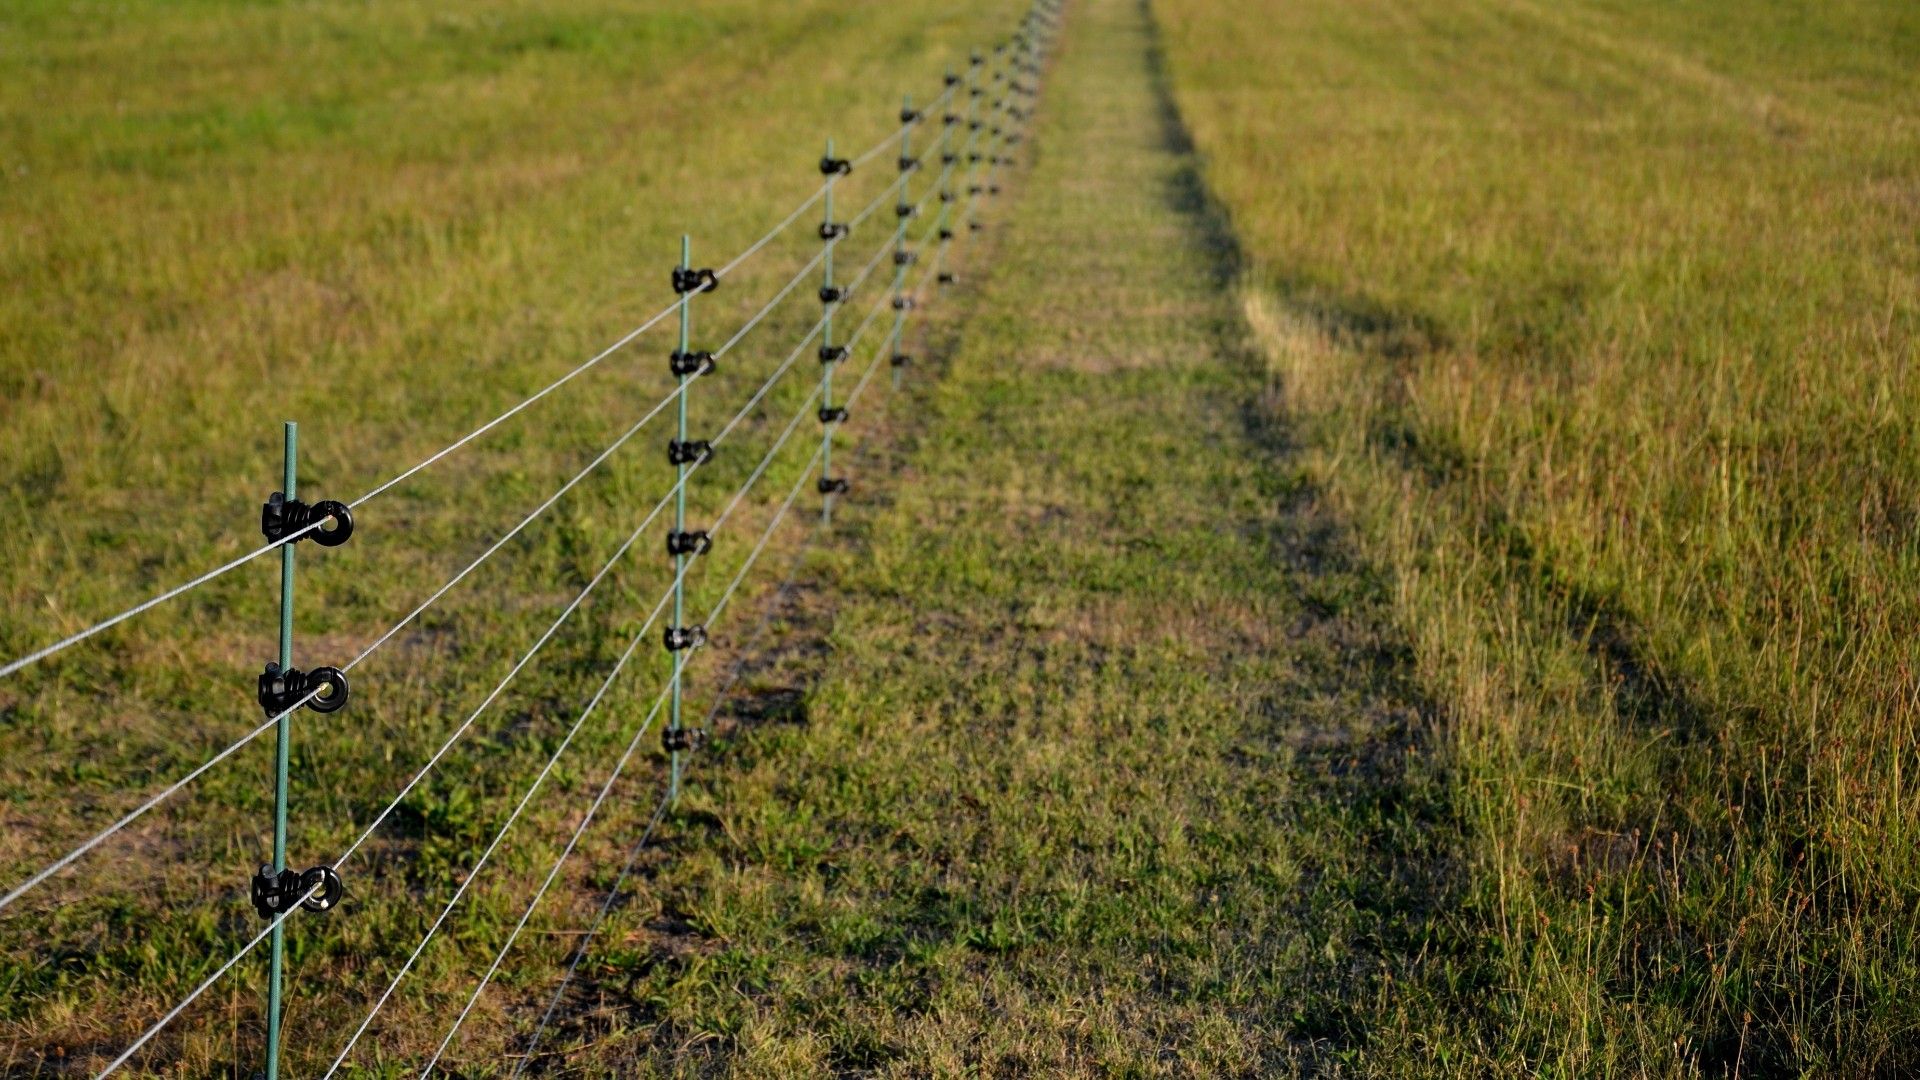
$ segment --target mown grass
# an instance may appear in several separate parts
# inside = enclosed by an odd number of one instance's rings
[[[1154,0],[1180,108],[1249,260],[1245,307],[1271,352],[1278,410],[1298,425],[1333,508],[1361,523],[1370,556],[1391,570],[1397,619],[1413,640],[1422,683],[1446,708],[1437,736],[1468,834],[1470,882],[1455,947],[1480,963],[1476,981],[1405,986],[1397,1039],[1381,1038],[1378,1067],[1458,1075],[1901,1075],[1920,1067],[1916,859],[1920,472],[1920,17],[1904,3],[1760,4],[1303,2],[1263,6],[1260,33],[1247,33],[1245,5],[1203,0]]]
[[[823,138],[861,148],[892,127],[902,90],[931,97],[944,67],[1009,34],[1024,4],[624,3],[9,5],[0,25],[0,501],[15,524],[0,541],[0,654],[15,656],[256,545],[257,503],[278,483],[279,421],[302,422],[301,495],[351,498],[600,349],[665,304],[682,231],[708,265],[740,249],[814,188]],[[272,757],[264,739],[0,917],[0,1070],[12,1076],[95,1069],[255,932],[244,884],[269,849]],[[275,571],[263,560],[0,685],[0,879],[10,885],[256,724],[252,680],[275,646]],[[582,706],[668,578],[657,526],[376,840],[340,912],[291,921],[287,1064],[293,1076],[318,1072],[389,978]],[[296,724],[291,862],[328,861],[522,653],[671,481],[661,449],[670,416],[651,427],[356,675],[348,711]],[[588,460],[667,390],[665,327],[478,444],[364,508],[349,546],[301,553],[297,664],[339,663],[419,601]],[[425,1057],[652,699],[664,663],[650,646],[556,773],[354,1060],[382,1076]],[[143,1073],[250,1075],[258,1060],[264,963],[249,959],[135,1063]],[[820,310],[807,286],[693,392],[695,436],[730,414]],[[816,377],[810,360],[789,377],[691,489],[696,526],[740,483]],[[699,304],[697,347],[710,347],[818,247],[807,222]],[[714,601],[811,448],[810,423],[691,582],[696,609]],[[618,862],[653,805],[657,768],[637,769],[577,860],[597,876]],[[894,175],[874,167],[844,187],[841,217]],[[853,236],[842,262],[856,264],[883,239],[884,223]],[[548,980],[564,945],[543,936],[536,968]],[[506,1008],[491,1001],[470,1030],[490,1038]]]

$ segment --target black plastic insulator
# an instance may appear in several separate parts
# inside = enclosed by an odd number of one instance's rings
[[[714,291],[718,286],[718,279],[713,269],[707,268],[695,269],[675,266],[672,271],[672,286],[675,293],[679,295]]]
[[[848,348],[844,345],[821,345],[818,351],[818,357],[821,363],[830,363],[844,360],[848,354]]]
[[[890,357],[890,366],[895,367],[904,367],[910,364],[912,359],[909,354],[895,353]]]
[[[701,625],[684,627],[666,626],[663,635],[663,643],[667,651],[671,652],[689,649],[705,643],[707,639],[705,627]]]
[[[912,157],[904,156],[898,157],[898,167],[900,172],[905,173],[914,171],[920,168],[921,164],[920,160]]]
[[[844,175],[850,175],[852,168],[852,164],[848,159],[829,157],[823,157],[820,161],[819,166],[820,172],[825,176]]]
[[[712,542],[709,533],[704,530],[683,531],[679,530],[669,530],[666,536],[666,552],[669,557],[688,555],[702,555],[711,550]]]
[[[984,192],[984,185],[978,184],[973,184],[968,186],[967,190],[969,195],[978,195]]]
[[[352,534],[354,525],[351,509],[344,503],[333,500],[324,500],[311,505],[285,497],[284,493],[275,491],[271,495],[262,508],[262,533],[270,543],[278,543],[297,533],[296,540],[311,539],[322,547],[335,547],[346,542]],[[316,523],[330,519],[335,523],[331,526],[303,531]]]
[[[825,424],[832,423],[844,423],[848,418],[848,409],[843,406],[833,406],[831,407],[821,407],[818,411],[818,417],[821,423]]]
[[[943,117],[943,123],[947,126],[953,126],[959,124],[963,118],[959,114],[948,112]]]
[[[831,241],[846,237],[850,231],[850,226],[844,223],[824,222],[819,226],[818,235],[822,241]]]
[[[848,295],[847,289],[839,286],[823,286],[818,291],[819,300],[824,304],[834,304],[843,301]]]
[[[998,195],[1001,190],[1000,186],[997,184],[988,185],[988,195]]]
[[[953,73],[949,73],[944,76],[943,85],[951,87],[958,85],[961,81],[961,77]]]
[[[848,480],[844,478],[822,478],[817,480],[816,487],[818,492],[824,495],[837,494],[845,494],[851,489]]]
[[[916,123],[924,118],[924,114],[922,110],[907,108],[903,108],[899,114],[899,119],[902,124],[911,124]]]
[[[971,152],[967,155],[969,164],[979,164],[983,159],[983,155],[977,152]]]
[[[970,96],[976,98],[984,97],[986,92],[984,88],[976,86],[969,89]]]
[[[939,194],[939,201],[943,203],[951,203],[956,200],[956,196],[954,192],[950,190],[942,190]]]
[[[915,306],[913,297],[903,296],[895,296],[891,302],[891,307],[897,311],[904,311],[912,309]]]
[[[668,441],[668,460],[670,465],[696,464],[704,461],[712,455],[711,442],[704,440],[680,440],[676,438]]]
[[[667,728],[662,731],[662,747],[667,753],[692,752],[701,749],[707,741],[707,731],[703,728]]]
[[[942,154],[941,159],[943,165],[950,165],[955,164],[958,160],[958,153],[949,151]]]
[[[969,221],[968,226],[969,232],[979,232],[984,231],[985,227],[983,223],[976,221]]]
[[[293,668],[282,669],[278,663],[269,662],[259,678],[257,700],[268,717],[277,716],[303,704],[313,712],[325,714],[335,712],[346,705],[349,695],[349,685],[345,674],[337,668],[324,666],[305,671]]]
[[[953,273],[942,271],[937,276],[937,284],[944,285],[950,285],[955,283],[957,279]]]
[[[687,351],[676,349],[670,355],[670,372],[677,377],[695,377],[711,373],[716,369],[716,362],[711,352],[707,350]]]
[[[917,253],[905,250],[898,250],[893,253],[892,262],[897,267],[910,265],[917,261]]]
[[[937,237],[941,242],[950,241],[955,237],[952,229],[943,227],[938,230]]]
[[[325,912],[336,906],[344,894],[343,882],[331,866],[317,866],[301,872],[290,868],[274,873],[269,865],[262,865],[251,881],[250,897],[255,910],[262,918],[270,919],[290,911],[297,905],[310,912]]]
[[[917,206],[905,203],[901,203],[896,205],[895,209],[896,217],[903,219],[917,216],[918,210]]]

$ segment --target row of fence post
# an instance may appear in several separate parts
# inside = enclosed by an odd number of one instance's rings
[[[328,548],[345,541],[352,531],[351,513],[339,502],[304,504],[297,501],[297,424],[286,422],[281,486],[263,510],[263,531],[270,542],[282,537],[278,659],[261,675],[259,699],[271,718],[276,711],[272,859],[252,881],[253,904],[263,917],[275,917],[297,906],[326,911],[340,899],[341,885],[331,866],[289,873],[287,862],[292,714],[301,706],[328,713],[346,704],[346,676],[333,668],[294,669],[295,540],[312,538]],[[1008,140],[999,116],[1021,90],[1020,73],[1038,74],[1039,32],[1057,26],[1059,0],[1038,0],[1010,44],[997,45],[993,54],[1003,61],[983,86],[984,55],[972,52],[965,77],[946,72],[946,105],[937,142],[940,171],[935,183],[939,200],[933,280],[937,286],[954,282],[948,248],[958,224],[978,232],[978,197],[998,193],[995,176]],[[683,236],[672,285],[678,296],[678,344],[670,360],[677,383],[677,425],[667,453],[675,472],[674,516],[666,547],[673,565],[672,623],[664,629],[664,645],[672,657],[669,721],[662,740],[669,759],[668,805],[680,795],[685,754],[697,748],[699,734],[683,726],[683,672],[688,654],[705,640],[705,627],[686,625],[685,581],[689,560],[709,550],[709,533],[687,529],[687,488],[691,472],[712,452],[708,443],[689,439],[688,400],[692,383],[714,369],[711,353],[693,350],[693,297],[719,284],[713,270],[693,268],[690,237]],[[832,475],[832,453],[836,428],[849,418],[845,406],[834,404],[833,373],[848,347],[834,342],[833,314],[847,294],[835,277],[834,249],[849,230],[834,218],[835,183],[851,172],[850,162],[836,157],[830,137],[819,170],[824,174],[822,240],[820,380],[821,472],[817,482],[823,523],[830,523],[834,497],[849,492],[848,479]],[[907,241],[916,205],[911,198],[911,174],[922,162],[912,154],[914,131],[926,118],[904,97],[893,251],[892,324],[883,347],[896,388],[909,357],[901,351],[912,298],[906,293],[907,268],[919,258]],[[264,1077],[278,1080],[281,1054],[285,955],[284,921],[271,927]],[[959,222],[952,217],[953,175],[963,164],[967,202]],[[1001,90],[983,119],[980,103],[996,83]],[[335,527],[294,534],[326,516],[334,518]],[[964,123],[968,130],[963,146],[956,148],[953,131]],[[965,93],[965,114],[958,112],[953,97]]]

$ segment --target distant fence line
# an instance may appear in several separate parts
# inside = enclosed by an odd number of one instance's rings
[[[279,654],[258,681],[266,721],[0,896],[1,912],[268,731],[275,734],[274,840],[271,860],[250,882],[249,899],[265,923],[256,934],[96,1075],[107,1076],[125,1064],[264,940],[270,948],[263,1073],[277,1080],[280,1066],[286,923],[295,911],[325,912],[344,895],[341,870],[545,646],[646,532],[670,513],[665,545],[674,575],[625,649],[413,951],[333,1058],[326,1077],[338,1071],[656,626],[672,668],[640,725],[420,1075],[432,1073],[657,719],[669,765],[664,791],[590,928],[583,933],[513,1075],[526,1068],[643,846],[679,797],[684,770],[740,672],[723,685],[701,725],[684,724],[683,672],[756,564],[776,530],[809,487],[821,498],[821,526],[830,525],[833,500],[851,494],[847,478],[833,474],[833,441],[885,360],[896,386],[909,359],[901,350],[908,319],[917,304],[952,280],[948,251],[954,239],[981,229],[979,201],[998,193],[998,174],[1024,136],[1045,55],[1059,27],[1061,0],[1036,0],[1010,39],[987,52],[974,50],[963,73],[947,72],[941,92],[920,109],[907,98],[895,129],[856,156],[839,158],[828,140],[818,188],[766,234],[718,268],[696,267],[686,238],[670,279],[676,299],[602,351],[478,427],[350,501],[299,501],[296,425],[285,424],[282,487],[262,508],[263,545],[58,641],[1,665],[0,678],[8,677],[276,550],[281,558]],[[336,858],[303,870],[288,868],[287,840],[291,717],[302,708],[328,714],[349,704],[351,672],[462,582],[646,427],[671,409],[677,423],[666,448],[677,479],[554,620]],[[306,538],[331,548],[354,538],[353,511],[473,442],[677,315],[678,341],[669,358],[674,387],[534,509],[357,654],[336,667],[294,668],[295,545]],[[691,388],[815,273],[822,312],[774,370],[720,428],[697,439],[687,424]],[[819,444],[722,593],[697,623],[688,619],[685,578],[809,416],[821,426]],[[810,353],[819,363],[819,380],[749,475],[704,528],[688,527],[688,484],[774,387]],[[691,329],[695,297],[712,290],[818,205],[820,250],[716,349],[693,349]],[[896,147],[897,178],[845,220],[834,218],[836,182]],[[895,224],[850,277],[836,277],[836,253],[856,228],[891,201]],[[836,315],[877,280],[882,265],[891,265],[891,278],[845,337],[836,337]],[[836,399],[835,370],[849,363],[883,318],[887,326],[850,390]],[[938,136],[915,155],[913,133],[937,124]],[[939,169],[916,201],[913,178]],[[931,221],[915,234],[914,220]]]

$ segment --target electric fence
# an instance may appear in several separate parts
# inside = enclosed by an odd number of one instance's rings
[[[281,478],[260,512],[263,545],[0,667],[2,679],[277,550],[280,555],[278,650],[254,688],[266,720],[0,896],[0,913],[263,735],[274,731],[272,851],[248,884],[249,899],[265,925],[97,1073],[105,1077],[127,1063],[261,943],[269,943],[262,1074],[277,1080],[283,1054],[288,919],[298,910],[320,915],[336,908],[347,892],[347,864],[438,768],[655,524],[665,518],[670,579],[484,849],[457,878],[457,887],[334,1056],[327,1077],[341,1069],[494,857],[658,625],[670,664],[650,708],[642,714],[539,885],[420,1072],[424,1078],[440,1062],[656,724],[667,765],[662,793],[616,882],[577,947],[514,1073],[531,1059],[635,860],[679,800],[690,758],[701,749],[745,661],[742,655],[699,724],[687,725],[685,673],[810,483],[822,500],[819,522],[801,552],[831,523],[834,499],[851,494],[850,478],[834,472],[834,442],[879,370],[891,370],[895,387],[910,358],[903,350],[910,315],[937,288],[955,281],[950,247],[960,227],[979,232],[982,200],[998,194],[997,170],[1012,163],[1059,19],[1060,0],[1038,0],[1009,40],[970,57],[963,75],[949,70],[924,108],[904,97],[895,128],[855,156],[838,158],[829,139],[814,190],[766,233],[717,268],[696,266],[687,236],[669,276],[675,299],[604,349],[490,419],[351,500],[300,500],[297,427],[284,424]],[[288,845],[296,713],[336,713],[353,699],[348,675],[442,600],[670,408],[675,422],[665,450],[674,481],[554,618],[335,857],[297,869]],[[673,387],[555,490],[352,656],[338,665],[296,666],[296,544],[305,539],[326,550],[357,538],[354,511],[475,442],[670,319],[677,319],[677,343],[667,356]],[[738,409],[712,433],[695,439],[690,404],[700,382],[816,272],[820,315]],[[820,248],[715,349],[697,349],[696,299],[715,290],[818,206]],[[761,458],[704,527],[691,527],[689,488],[716,455],[812,350],[820,375]],[[694,622],[688,581],[810,415],[822,433],[716,601]],[[892,151],[896,176],[854,215],[835,220],[836,189],[857,171]],[[893,224],[852,276],[837,277],[836,254],[859,227],[891,202]],[[835,321],[866,288],[884,282],[849,333]],[[850,389],[833,378],[867,346],[866,359]],[[915,135],[936,118],[940,126],[915,155]],[[798,556],[774,597],[786,594],[799,570]],[[916,233],[913,222],[938,205],[930,225]],[[868,334],[883,317],[888,323],[875,339]],[[915,198],[914,175],[929,177]]]

